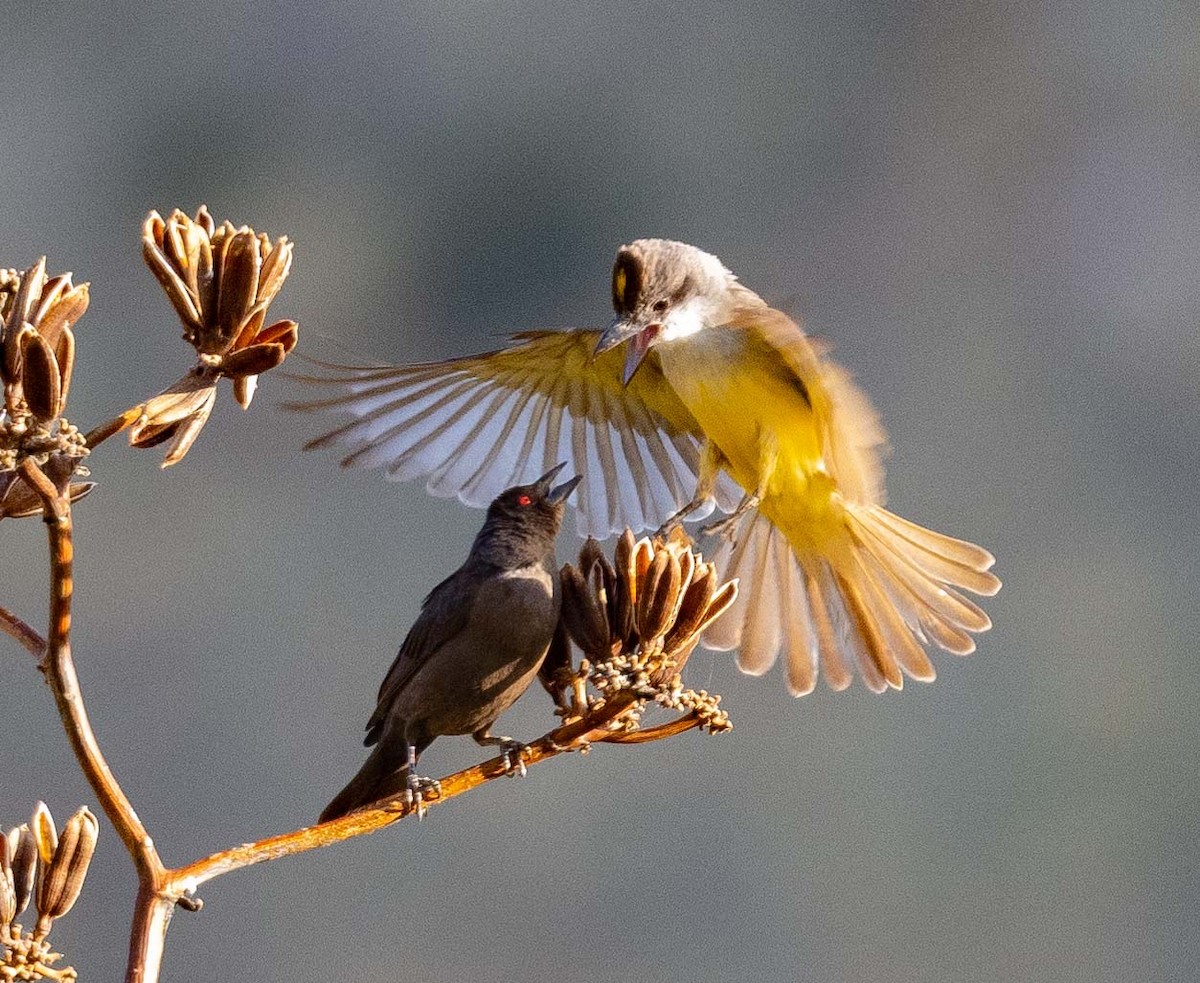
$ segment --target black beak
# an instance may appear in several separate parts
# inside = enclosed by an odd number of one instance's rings
[[[546,500],[552,504],[557,504],[566,500],[579,484],[582,480],[582,475],[576,475],[567,481],[551,489],[546,496]]]
[[[555,477],[567,466],[567,462],[561,462],[532,484],[538,495],[551,504],[557,504],[565,500],[582,480],[582,476],[577,476],[553,488],[552,483]]]

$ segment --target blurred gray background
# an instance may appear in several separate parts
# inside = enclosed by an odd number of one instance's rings
[[[681,238],[716,253],[754,289],[805,319],[872,394],[891,432],[890,503],[900,514],[993,548],[1006,589],[987,606],[997,625],[968,660],[939,656],[940,680],[876,698],[861,688],[791,700],[780,677],[742,679],[727,656],[697,655],[690,679],[724,695],[736,731],[561,759],[375,836],[232,875],[204,888],[205,912],[177,914],[169,939],[165,980],[679,981],[1192,981],[1200,971],[1196,512],[1200,207],[1200,19],[1192,3],[483,3],[118,3],[43,3],[6,16],[0,87],[0,265],[25,267],[39,254],[93,284],[68,416],[86,428],[171,382],[190,364],[173,314],[139,256],[139,226],[147,210],[197,207],[297,241],[295,268],[273,310],[301,321],[303,351],[344,360],[410,361],[477,351],[519,328],[605,325],[611,257],[619,244],[645,234]],[[78,508],[77,662],[98,734],[168,863],[307,823],[363,759],[360,736],[380,679],[427,590],[461,561],[481,515],[299,449],[325,422],[280,412],[295,385],[267,376],[249,415],[224,396],[196,449],[173,471],[113,440],[91,462],[101,489]],[[42,796],[60,818],[94,799],[74,766],[45,689],[25,652],[4,639],[0,819],[18,823]],[[53,936],[90,981],[120,977],[135,880],[108,823],[82,902]],[[39,522],[4,522],[0,603],[44,624],[46,551]],[[505,732],[533,738],[552,723],[548,698],[535,690],[504,721]],[[467,739],[445,739],[425,758],[442,774],[481,757]]]

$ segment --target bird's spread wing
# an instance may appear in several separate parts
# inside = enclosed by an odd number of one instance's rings
[[[699,426],[665,381],[656,359],[648,358],[627,388],[620,383],[624,351],[617,349],[592,358],[599,331],[528,332],[515,336],[513,347],[477,356],[406,367],[351,368],[317,363],[321,373],[298,378],[327,390],[331,395],[290,406],[303,410],[324,409],[349,413],[354,419],[309,443],[309,447],[336,446],[346,450],[343,466],[383,467],[392,480],[428,477],[428,490],[438,496],[456,496],[468,505],[483,507],[507,487],[531,481],[562,460],[585,477],[569,503],[578,511],[580,534],[602,537],[619,530],[654,528],[690,500],[695,491]],[[730,511],[740,493],[726,480],[718,488],[719,505]]]
[[[430,657],[464,630],[470,619],[471,607],[469,601],[474,595],[465,584],[471,577],[464,566],[436,586],[424,600],[420,614],[402,643],[400,650],[381,685],[375,710],[367,725],[367,745],[375,744],[381,732],[395,698]]]
[[[747,306],[736,315],[730,326],[750,329],[774,350],[783,366],[800,381],[821,425],[826,466],[846,500],[861,505],[884,505],[883,467],[881,459],[887,448],[887,439],[878,415],[867,396],[853,381],[848,371],[825,356],[825,346],[805,335],[799,325],[784,313],[763,304]]]

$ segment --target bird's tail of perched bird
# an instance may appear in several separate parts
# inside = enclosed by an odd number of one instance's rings
[[[889,687],[901,688],[904,674],[928,682],[936,673],[922,646],[929,642],[958,655],[973,652],[976,644],[969,634],[990,628],[990,618],[959,590],[990,596],[999,591],[1000,581],[989,570],[995,560],[986,549],[918,526],[876,505],[845,505],[845,535],[831,548],[820,551],[794,547],[782,530],[757,510],[746,516],[735,543],[726,543],[716,556],[722,579],[739,577],[742,585],[736,605],[704,635],[704,645],[719,650],[738,649],[738,667],[754,676],[765,673],[783,652],[792,694],[801,695],[813,690],[819,664],[831,688],[839,690],[849,685],[855,663],[868,687],[877,692]]]
[[[354,777],[332,800],[320,814],[319,822],[327,822],[381,799],[397,794],[405,790],[407,784],[408,770],[405,758],[396,753],[396,748],[387,742],[381,742],[375,746],[366,761]]]

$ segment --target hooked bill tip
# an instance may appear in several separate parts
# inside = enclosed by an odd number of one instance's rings
[[[572,493],[582,480],[582,475],[576,475],[567,481],[553,488],[547,495],[547,501],[556,504],[565,500]]]
[[[547,490],[554,478],[566,467],[568,462],[564,461],[555,466],[545,474],[532,483],[542,487]]]

